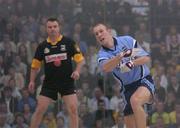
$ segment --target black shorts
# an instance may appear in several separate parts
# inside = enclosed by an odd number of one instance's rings
[[[143,86],[144,86],[149,90],[153,97],[154,97],[155,88],[154,83],[151,76],[150,75],[146,76],[146,77],[142,79],[132,83],[133,84],[125,85],[123,88],[122,93],[123,91],[123,95],[125,106],[123,112],[125,116],[133,114],[133,111],[131,106],[130,99],[133,94],[137,89],[138,87]]]
[[[50,98],[54,100],[57,100],[58,96],[58,92],[59,94],[60,92],[61,96],[73,94],[77,93],[76,92],[76,90],[73,82],[68,82],[70,83],[64,83],[54,84],[50,84],[44,83],[41,90],[40,95],[42,95]]]

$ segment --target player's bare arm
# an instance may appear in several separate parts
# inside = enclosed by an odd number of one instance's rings
[[[35,88],[35,79],[39,71],[39,68],[31,68],[30,78],[30,82],[29,83],[28,88],[31,93],[33,93]]]
[[[121,53],[116,56],[110,59],[106,62],[103,64],[102,70],[105,72],[111,72],[116,66],[117,68],[117,66],[121,61],[123,57],[123,53]]]
[[[79,79],[81,70],[80,70],[85,63],[84,58],[82,61],[78,62],[77,61],[76,68],[72,74],[71,77],[72,78],[75,80],[78,80]]]
[[[140,57],[134,60],[133,61],[134,66],[142,65],[147,63],[151,60],[149,56],[142,56],[144,57]]]

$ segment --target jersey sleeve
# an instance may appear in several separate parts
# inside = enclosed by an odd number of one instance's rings
[[[100,50],[97,56],[97,60],[98,66],[102,72],[103,63],[104,64],[109,58],[110,60],[110,58],[107,53]]]
[[[77,45],[78,44],[73,41],[72,42],[72,48],[73,60],[78,63],[78,62],[82,62],[80,61],[84,60],[84,58],[81,51],[80,50],[79,46]]]
[[[42,45],[39,45],[36,50],[35,53],[34,57],[32,61],[31,68],[40,68],[42,64],[43,58],[43,54],[44,54],[43,50]]]
[[[134,49],[135,52],[135,50],[137,51],[133,54],[136,54],[133,56],[138,57],[145,56],[149,56],[149,53],[143,49],[139,43],[138,44],[137,40],[132,37],[128,36],[126,36],[127,46],[128,49]]]

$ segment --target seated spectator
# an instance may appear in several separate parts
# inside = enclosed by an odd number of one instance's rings
[[[64,123],[65,123],[64,120],[65,119],[61,116],[57,117],[56,118],[57,128],[67,128]]]
[[[78,113],[79,111],[79,116],[81,120],[82,125],[87,128],[92,128],[93,126],[94,121],[93,123],[94,120],[93,119],[93,114],[89,112],[89,110],[87,104],[82,102],[79,106],[79,110]]]
[[[90,70],[88,65],[83,65],[82,70],[81,68],[80,80],[79,81],[81,85],[83,82],[87,82],[91,84],[91,86],[89,87],[93,88],[94,87],[94,83],[96,82],[93,75],[90,73]]]
[[[156,86],[155,85],[156,89],[156,93],[155,94],[158,101],[162,101],[164,103],[166,99],[166,92],[165,88],[160,85],[160,77],[159,76],[155,76],[154,79],[155,84]]]
[[[111,128],[125,128],[124,121],[124,119],[123,115],[119,112],[115,114],[113,114],[115,121],[115,125]]]
[[[153,78],[158,77],[160,78],[160,86],[165,88],[165,90],[167,90],[168,82],[167,75],[166,77],[165,69],[164,65],[163,65],[157,61],[159,64],[156,68],[155,66],[155,70],[153,74]]]
[[[26,78],[27,72],[27,64],[26,64],[23,62],[22,61],[20,55],[15,55],[14,60],[12,64],[15,68],[16,72],[17,72],[22,74],[24,78]]]
[[[123,108],[123,104],[121,103],[123,103],[123,99],[120,93],[120,87],[118,83],[114,85],[113,88],[113,95],[110,99],[110,109],[118,113],[118,112],[122,112]]]
[[[180,126],[180,119],[179,121],[180,117],[180,100],[178,99],[175,103],[174,110],[173,111],[169,113],[170,121],[172,128],[179,128]]]
[[[80,39],[80,35],[78,33],[74,33],[73,36],[74,41],[78,43],[78,45],[80,48],[80,49],[84,56],[86,56],[88,51],[88,49],[87,42],[84,41]]]
[[[11,78],[8,82],[8,86],[6,87],[10,87],[12,90],[12,95],[13,97],[18,99],[19,101],[22,97],[22,96],[19,89],[18,88],[15,84],[15,81],[17,81],[13,78]]]
[[[90,83],[89,83],[85,81],[82,83],[81,84],[81,88],[84,94],[84,96],[88,97],[88,98],[92,97],[92,90],[93,90]]]
[[[100,87],[96,87],[94,90],[94,94],[92,98],[90,99],[90,103],[88,107],[89,107],[91,113],[92,112],[93,112],[97,110],[98,108],[98,102],[99,100],[103,100],[105,104],[105,108],[108,109],[109,109],[109,104],[110,106],[109,101],[109,99],[105,96],[101,88]]]
[[[57,128],[56,119],[54,115],[53,111],[47,111],[44,117],[43,122],[48,128]]]
[[[177,98],[176,97],[174,91],[170,90],[169,89],[167,93],[166,100],[164,110],[169,113],[170,111],[171,113],[174,109],[174,108],[176,101]]]
[[[97,120],[102,120],[104,125],[104,126],[111,127],[114,125],[113,111],[106,108],[105,105],[105,101],[101,99],[99,99],[98,102],[98,108],[95,112],[95,122],[99,121]]]
[[[170,80],[168,88],[169,92],[170,90],[174,92],[175,96],[176,97],[180,97],[180,83],[178,81],[176,76],[174,75],[172,76],[170,76]]]
[[[56,118],[62,117],[63,119],[64,117],[64,122],[65,128],[69,128],[69,118],[67,108],[63,102],[60,109],[61,110],[57,113]]]
[[[15,117],[15,121],[13,125],[12,124],[12,128],[28,128],[29,127],[26,123],[24,117],[22,113],[16,113]]]
[[[79,88],[78,90],[77,88],[77,93],[78,103],[79,101],[78,105],[82,104],[80,103],[85,103],[86,105],[90,104],[90,98],[84,95],[84,94],[83,90]]]
[[[175,25],[171,25],[170,27],[169,25],[169,32],[166,36],[166,45],[168,52],[172,53],[173,57],[174,55],[177,56],[177,52],[176,54],[177,51],[179,56],[180,42],[180,33],[178,33],[178,31]]]
[[[133,13],[134,13],[138,16],[147,16],[150,8],[149,5],[148,1],[144,0],[135,0],[134,4],[134,8],[132,9]]]
[[[3,58],[3,57],[0,53],[0,85],[1,83],[1,78],[4,74],[4,68],[5,64]]]
[[[163,118],[164,117],[159,116],[158,118],[157,116],[157,120],[155,124],[154,123],[154,127],[151,128],[169,128],[169,127],[165,125]]]
[[[10,128],[12,127],[8,124],[7,119],[7,106],[5,102],[6,101],[0,100],[0,128]]]
[[[4,100],[6,102],[7,106],[7,113],[10,114],[14,114],[17,110],[18,99],[12,96],[12,88],[8,86],[6,86],[5,88],[4,86],[2,100]]]
[[[154,124],[152,125],[157,124],[159,118],[162,118],[163,119],[163,123],[167,126],[170,124],[169,115],[168,113],[164,111],[164,103],[161,101],[157,102],[156,103],[156,110],[153,114],[152,112],[151,121],[152,124]]]
[[[14,79],[15,80],[15,84],[14,82],[15,86],[19,89],[18,90],[22,89],[25,85],[24,83],[26,82],[24,82],[25,80],[22,74],[17,72],[16,73],[15,67],[11,66],[8,68],[8,73],[5,75],[4,75],[2,79],[1,79],[3,84],[5,85],[3,86],[8,86],[8,83],[10,79]]]
[[[32,114],[32,112],[31,112],[29,104],[24,104],[23,115],[26,123],[29,125],[31,120]]]
[[[35,110],[36,104],[36,100],[30,96],[30,94],[27,88],[23,88],[22,91],[22,99],[19,101],[18,102],[17,111],[19,112],[23,112],[24,106],[25,104],[29,104],[30,108],[30,109],[33,113]]]

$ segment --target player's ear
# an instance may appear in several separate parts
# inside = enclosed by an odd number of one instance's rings
[[[112,29],[111,28],[107,28],[107,30],[112,36]]]

